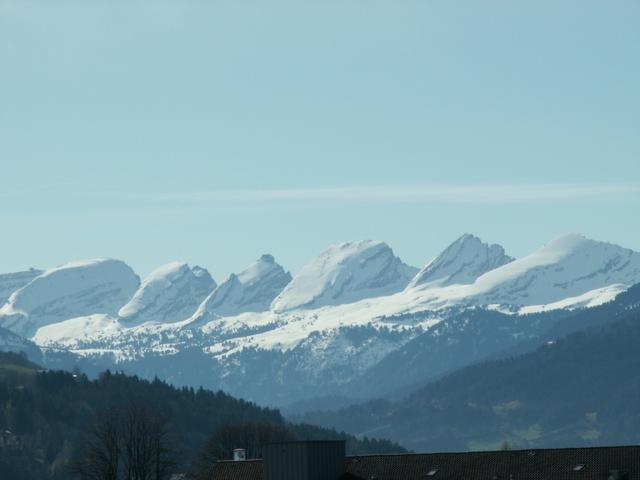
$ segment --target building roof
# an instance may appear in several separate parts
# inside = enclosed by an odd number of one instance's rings
[[[262,480],[262,476],[263,464],[262,460],[246,460],[244,461],[218,461],[204,476],[197,476],[198,480],[219,480]]]
[[[351,456],[345,457],[345,473],[341,480],[441,480],[464,479],[504,480],[544,480],[548,479],[561,480],[608,480],[611,471],[616,470],[628,473],[628,480],[640,480],[640,446],[623,446],[619,447],[606,447],[479,452]],[[262,460],[252,460],[239,462],[221,461],[215,465],[208,476],[208,480],[263,480]]]

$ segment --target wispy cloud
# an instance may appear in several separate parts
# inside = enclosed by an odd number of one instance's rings
[[[121,212],[121,206],[126,206],[128,210],[138,208],[148,214],[155,210],[164,211],[171,208],[180,211],[212,207],[228,209],[266,207],[279,204],[298,205],[321,202],[333,204],[401,203],[476,204],[497,204],[597,200],[619,201],[633,199],[640,200],[640,184],[576,184],[504,184],[396,185],[340,186],[271,189],[215,189],[204,191],[180,192],[141,192],[113,189],[107,189],[61,185],[36,186],[20,190],[0,192],[0,198],[49,198],[48,206],[52,208],[59,204],[65,207],[81,204],[86,208],[95,207],[101,211],[107,204],[117,212]]]
[[[500,184],[494,185],[392,185],[337,187],[317,187],[309,188],[216,190],[196,192],[142,195],[148,200],[156,202],[198,203],[219,202],[229,202],[234,203],[251,202],[321,201],[358,202],[377,201],[390,202],[486,203],[499,203],[564,200],[594,198],[616,198],[640,194],[640,184]]]

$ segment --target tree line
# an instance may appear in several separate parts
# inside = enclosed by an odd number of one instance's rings
[[[177,388],[157,379],[149,381],[133,376],[106,371],[93,380],[79,372],[45,371],[18,355],[0,353],[0,432],[8,432],[11,447],[4,446],[0,437],[0,478],[12,478],[28,480],[68,480],[74,477],[79,479],[146,480],[170,478],[170,472],[191,472],[218,459],[230,458],[233,448],[245,448],[251,456],[259,456],[264,442],[291,439],[344,439],[347,443],[347,450],[354,454],[399,452],[404,450],[393,442],[361,439],[334,430],[287,422],[277,410],[263,407],[232,397],[224,392],[190,388]]]

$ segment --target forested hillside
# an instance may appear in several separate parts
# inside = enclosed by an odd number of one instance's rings
[[[194,468],[208,439],[214,438],[217,431],[235,425],[267,425],[278,426],[290,436],[297,439],[341,438],[347,440],[347,447],[351,452],[360,453],[402,451],[401,447],[386,441],[358,440],[354,437],[309,425],[295,425],[285,422],[279,411],[260,407],[248,402],[236,399],[224,393],[190,388],[177,389],[159,380],[147,381],[134,377],[106,372],[93,381],[82,374],[59,371],[44,371],[20,355],[2,352],[0,359],[0,478],[33,479],[68,479],[74,477],[70,468],[101,412],[114,407],[125,408],[133,407],[153,412],[163,419],[172,456],[176,463],[174,470],[185,471]]]
[[[547,343],[533,352],[464,368],[418,390],[399,402],[381,400],[353,406],[332,412],[315,412],[300,418],[319,424],[342,428],[353,433],[370,433],[394,439],[402,439],[405,446],[422,451],[430,451],[497,448],[505,442],[520,448],[640,443],[640,313],[628,305],[627,315],[621,318],[619,309],[609,307],[615,321],[608,323],[601,317],[597,322],[591,311],[584,312],[585,326],[591,327]],[[577,314],[571,321],[574,327],[579,321]]]

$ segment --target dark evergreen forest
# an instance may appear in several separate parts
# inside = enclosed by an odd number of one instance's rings
[[[163,421],[173,465],[171,471],[186,472],[194,470],[206,455],[206,461],[215,460],[214,456],[226,457],[234,446],[242,447],[246,437],[228,434],[250,430],[257,439],[263,431],[285,432],[288,439],[345,439],[350,453],[396,452],[405,450],[397,444],[365,438],[361,439],[332,430],[304,424],[287,423],[279,411],[234,398],[224,393],[192,388],[175,388],[159,380],[149,381],[119,373],[105,372],[93,381],[80,372],[47,371],[18,354],[0,352],[0,478],[27,480],[76,478],[72,466],[85,446],[103,412],[115,408],[151,412]],[[247,446],[256,451],[255,441]]]

